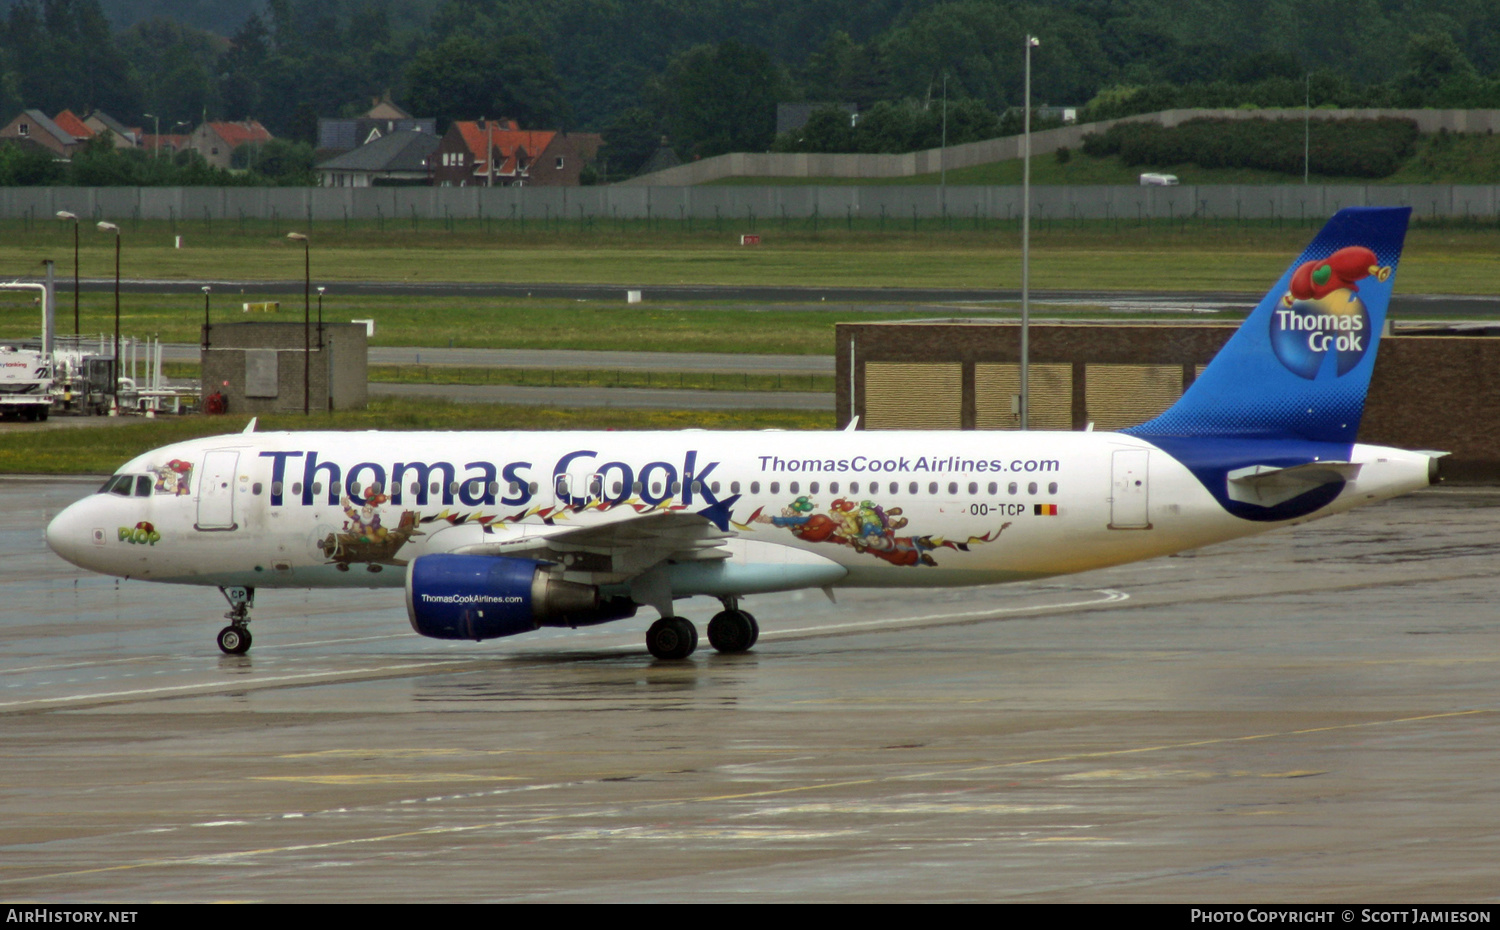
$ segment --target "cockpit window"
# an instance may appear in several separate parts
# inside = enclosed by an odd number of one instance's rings
[[[135,489],[134,493],[136,497],[150,497],[152,490],[152,479],[148,476],[140,475],[135,477]]]
[[[131,475],[115,475],[100,488],[100,493],[106,492],[126,497],[130,496],[134,482],[135,476]]]

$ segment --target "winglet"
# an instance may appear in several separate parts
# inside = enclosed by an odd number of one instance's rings
[[[258,417],[252,417],[242,432],[242,434],[250,434],[254,432],[258,421]]]

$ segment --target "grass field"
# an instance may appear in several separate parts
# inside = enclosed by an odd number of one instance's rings
[[[772,410],[683,412],[611,409],[557,409],[376,398],[366,410],[304,416],[293,414],[260,417],[257,430],[574,430],[597,429],[640,430],[711,429],[833,429],[834,414]],[[0,474],[108,474],[135,456],[161,446],[198,437],[234,433],[243,430],[250,417],[196,415],[78,428],[6,430],[0,443]]]
[[[831,323],[848,313],[817,314],[712,304],[631,306],[624,303],[624,286],[660,284],[780,284],[844,286],[1018,287],[1020,276],[1019,238],[1012,224],[969,226],[955,218],[950,229],[811,229],[806,221],[769,225],[759,248],[738,247],[729,235],[671,224],[616,236],[570,226],[527,235],[464,228],[417,233],[331,227],[314,235],[313,276],[330,287],[323,305],[326,319],[376,318],[376,344],[651,349],[674,351],[827,352]],[[1032,281],[1034,287],[1259,292],[1275,280],[1314,232],[1313,226],[1187,221],[1174,224],[1084,223],[1038,218],[1033,238]],[[188,235],[188,248],[172,249],[168,223],[143,223],[126,237],[123,274],[133,279],[294,280],[302,275],[301,249],[264,231],[241,235],[230,226]],[[1486,225],[1417,226],[1409,236],[1398,287],[1408,293],[1492,294],[1500,290],[1500,229]],[[414,301],[349,294],[338,282],[358,280],[560,282],[615,283],[622,287],[619,301],[451,299]],[[71,278],[71,234],[59,224],[11,224],[0,224],[0,277],[37,275],[42,257],[58,258],[60,278]],[[198,296],[125,296],[122,311],[126,333],[195,342],[203,304]],[[38,322],[25,296],[0,295],[0,339],[34,334]],[[84,332],[113,331],[113,299],[110,293],[88,292],[81,299]],[[92,237],[80,256],[83,277],[112,278],[113,253],[101,237]],[[248,292],[213,293],[214,319],[244,319],[239,304],[261,298]],[[71,331],[71,297],[65,290],[59,297],[61,330]],[[281,294],[284,315],[300,316],[300,300]]]

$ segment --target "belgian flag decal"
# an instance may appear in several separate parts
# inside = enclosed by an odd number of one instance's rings
[[[1034,507],[1034,515],[1041,516],[1054,516],[1058,515],[1059,511],[1058,505],[1054,504],[1036,504]]]

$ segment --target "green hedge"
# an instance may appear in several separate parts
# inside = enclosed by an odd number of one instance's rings
[[[1192,164],[1205,168],[1249,168],[1301,175],[1304,164],[1304,122],[1300,120],[1198,118],[1169,129],[1153,122],[1119,123],[1103,133],[1084,136],[1083,152],[1096,157],[1116,155],[1128,166],[1153,167]],[[1313,174],[1337,177],[1383,178],[1395,173],[1414,152],[1419,132],[1414,120],[1381,118],[1377,119],[1312,120],[1310,128],[1309,168]]]

